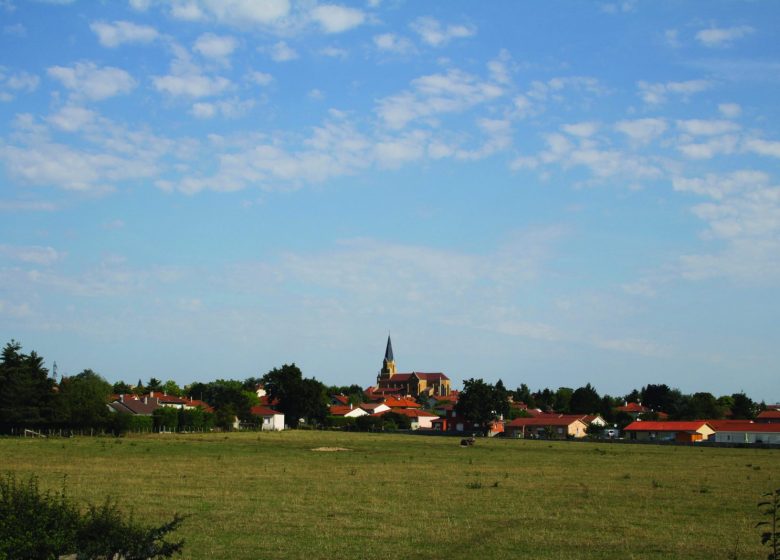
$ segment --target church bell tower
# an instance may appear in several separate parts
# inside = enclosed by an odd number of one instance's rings
[[[389,380],[396,372],[396,367],[394,359],[392,345],[390,335],[388,335],[386,349],[382,368],[377,378],[377,382],[384,380]]]

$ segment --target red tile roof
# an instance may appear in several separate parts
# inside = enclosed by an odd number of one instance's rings
[[[348,397],[344,395],[333,395],[332,398],[337,401],[341,403],[343,405],[348,405],[349,403],[349,397]]]
[[[355,410],[355,408],[348,405],[347,406],[343,405],[332,405],[329,409],[329,414],[336,416],[343,416]]]
[[[616,410],[618,411],[630,413],[636,413],[649,412],[650,409],[638,403],[632,402],[623,406],[617,407]]]
[[[390,397],[384,400],[384,404],[392,408],[421,408],[421,405],[415,401],[411,399],[395,397]]]
[[[766,423],[758,423],[747,421],[734,420],[736,421],[730,421],[729,424],[721,425],[724,421],[714,421],[707,422],[711,425],[719,432],[747,432],[780,433],[780,424]],[[719,427],[715,427],[714,423],[718,423]]]
[[[700,420],[694,421],[639,421],[633,422],[626,427],[623,431],[643,431],[666,432],[682,432],[697,431],[705,425],[709,425],[708,421]]]
[[[255,416],[269,416],[281,414],[281,413],[269,408],[261,406],[255,406],[250,408],[251,414]]]
[[[420,410],[404,409],[394,409],[390,410],[384,411],[373,414],[375,416],[381,416],[388,413],[393,413],[409,417],[411,418],[426,417],[438,418],[438,416],[434,414],[424,411]]]
[[[765,410],[758,413],[757,419],[762,420],[770,419],[775,420],[780,420],[780,410]]]
[[[565,416],[561,415],[545,415],[541,416],[526,418],[517,418],[506,424],[507,428],[537,426],[568,426],[577,421],[581,421],[582,416],[573,416],[569,415]]]

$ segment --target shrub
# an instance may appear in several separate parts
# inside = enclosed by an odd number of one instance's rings
[[[115,502],[108,500],[100,507],[91,506],[83,513],[67,498],[64,492],[55,493],[40,490],[36,477],[20,483],[10,474],[0,479],[0,560],[8,560],[20,558],[55,559],[63,555],[76,554],[78,559],[91,559],[120,557],[126,560],[138,560],[150,558],[168,558],[182,551],[184,541],[168,542],[164,538],[180,525],[184,518],[177,515],[170,521],[158,527],[145,527],[138,524],[131,518],[125,521]]]

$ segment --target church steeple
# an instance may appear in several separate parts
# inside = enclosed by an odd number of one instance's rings
[[[387,362],[394,362],[393,352],[391,340],[389,333],[388,336],[385,354],[384,361]]]
[[[386,349],[382,368],[378,376],[377,381],[385,380],[390,378],[396,373],[396,369],[390,335],[388,334]]]

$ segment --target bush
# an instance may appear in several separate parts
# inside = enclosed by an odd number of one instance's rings
[[[131,518],[125,521],[115,502],[108,500],[100,507],[91,506],[83,513],[67,498],[64,492],[55,493],[40,490],[37,479],[33,477],[21,483],[12,475],[6,475],[0,482],[0,560],[31,558],[44,560],[55,559],[63,555],[76,554],[78,559],[112,558],[116,555],[126,560],[138,560],[150,558],[169,558],[183,549],[183,541],[171,543],[163,539],[180,525],[184,518],[177,515],[170,521],[158,527],[142,527]]]

